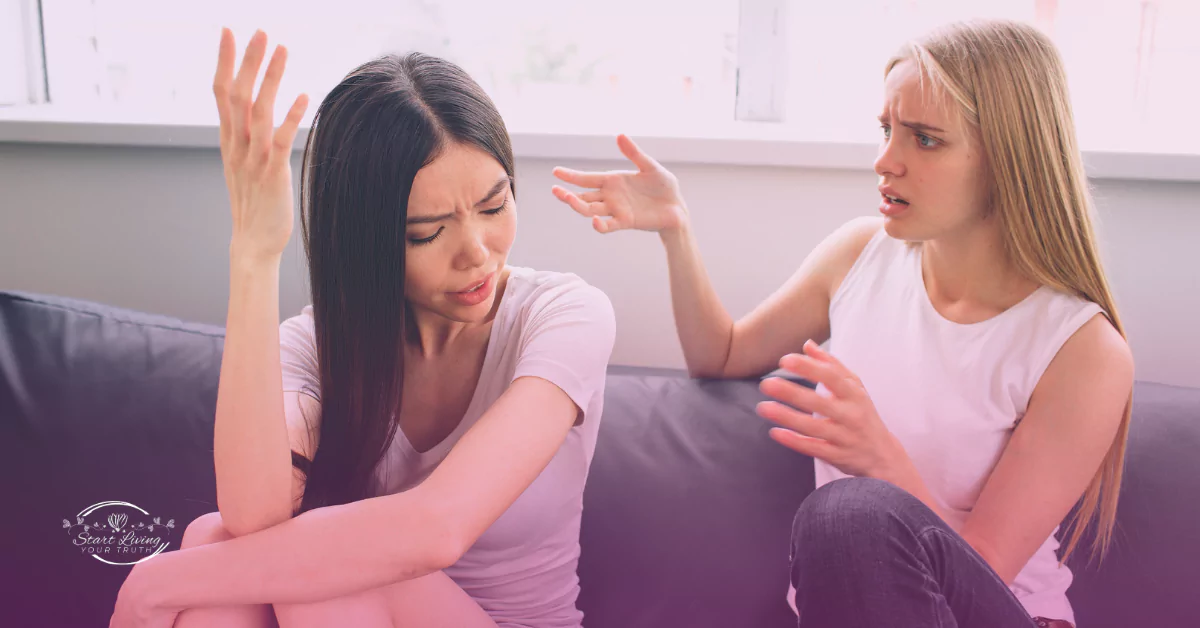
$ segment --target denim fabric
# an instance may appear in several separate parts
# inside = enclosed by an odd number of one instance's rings
[[[791,575],[800,628],[967,628],[1037,628],[1035,622],[1003,581],[960,535],[953,531],[938,515],[912,495],[885,481],[863,478],[846,478],[831,482],[814,491],[800,506],[792,527]]]

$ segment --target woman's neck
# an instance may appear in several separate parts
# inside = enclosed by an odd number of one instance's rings
[[[964,319],[987,318],[1009,308],[1025,298],[1039,286],[1036,282],[1021,275],[1016,269],[1007,252],[997,220],[992,218],[963,231],[939,239],[922,242],[922,271],[925,287],[931,301],[939,311],[957,313]]]
[[[463,348],[469,353],[481,342],[486,343],[491,327],[502,301],[509,274],[505,268],[500,274],[495,290],[492,306],[485,318],[478,322],[465,322],[451,319],[438,313],[409,305],[407,311],[406,349],[415,357],[427,360],[436,360],[443,355],[460,353]]]

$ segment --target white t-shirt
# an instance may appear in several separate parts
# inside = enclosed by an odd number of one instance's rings
[[[417,452],[399,428],[376,472],[386,495],[401,492],[423,482],[456,443],[518,376],[538,376],[559,386],[583,411],[583,421],[572,429],[549,465],[446,574],[477,602],[501,626],[525,626],[537,628],[573,628],[581,625],[582,613],[574,606],[580,589],[577,574],[582,498],[602,414],[606,369],[615,338],[615,316],[606,294],[574,275],[510,266],[510,274],[493,322],[479,380],[465,415],[453,433],[427,452]],[[285,320],[280,327],[283,390],[304,392],[320,399],[312,306],[306,306],[301,314]]]
[[[1040,378],[1065,341],[1102,310],[1097,304],[1042,286],[1019,303],[992,318],[975,324],[960,324],[942,317],[930,302],[921,271],[922,249],[891,237],[881,228],[865,247],[830,302],[831,340],[827,349],[861,379],[883,421],[902,444],[954,530],[960,531],[1019,421]],[[1073,579],[1070,569],[1057,563],[1058,542],[1053,534],[1045,540],[1009,587],[1030,615],[1075,622],[1066,592]],[[831,465],[815,459],[816,486],[847,476]]]

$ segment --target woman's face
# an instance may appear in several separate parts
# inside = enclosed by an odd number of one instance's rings
[[[495,299],[497,284],[515,237],[517,223],[509,178],[501,164],[488,154],[473,146],[452,143],[431,163],[417,172],[410,194],[407,214],[405,292],[411,305],[459,322],[482,322],[490,312]]]
[[[988,192],[986,164],[978,140],[948,94],[937,95],[928,76],[923,81],[915,62],[903,61],[893,67],[886,78],[884,106],[880,118],[883,136],[874,169],[880,177],[881,213],[886,217],[886,231],[895,238],[911,241],[932,240],[973,228],[987,216]]]

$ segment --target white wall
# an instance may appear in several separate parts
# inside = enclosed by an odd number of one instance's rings
[[[22,144],[0,144],[0,288],[58,294],[222,325],[227,303],[230,218],[219,156],[217,150]],[[742,315],[781,284],[817,242],[846,219],[875,212],[875,176],[868,171],[688,165],[674,168],[687,195],[702,253],[721,299],[734,317]],[[1103,180],[1096,182],[1103,251],[1137,362],[1139,379],[1200,387],[1200,214],[1200,184]],[[577,273],[606,292],[614,302],[619,328],[613,363],[660,366],[683,366],[672,320],[664,255],[655,235],[642,233],[600,234],[550,195],[552,160],[518,159],[519,233],[510,263]],[[305,276],[297,226],[282,272],[281,309],[286,317],[306,303]],[[617,168],[618,163],[573,161],[567,165],[583,168]]]

